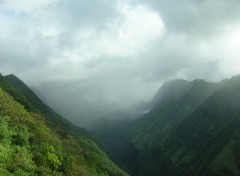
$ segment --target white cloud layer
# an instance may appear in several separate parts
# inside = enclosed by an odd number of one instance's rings
[[[147,1],[137,0],[95,0],[91,1],[81,0],[36,0],[32,1],[26,0],[0,0],[0,71],[5,74],[14,73],[30,85],[38,88],[54,108],[58,110],[70,119],[84,126],[90,121],[86,118],[91,118],[109,111],[126,107],[140,100],[149,100],[165,79],[183,78],[187,79],[202,78],[214,81],[240,73],[240,10],[240,0],[209,0],[199,1],[185,0],[181,1],[151,0]],[[95,109],[94,114],[91,109]]]

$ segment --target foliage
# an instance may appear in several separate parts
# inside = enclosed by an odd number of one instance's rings
[[[73,130],[67,121],[64,127],[65,122],[61,119],[57,122],[59,117],[48,109],[39,109],[37,104],[42,104],[42,102],[37,102],[36,97],[30,97],[36,101],[33,102],[20,91],[13,87],[11,83],[2,80],[0,83],[1,87],[5,87],[4,89],[12,90],[12,95],[14,99],[0,88],[0,175],[9,176],[15,176],[53,175],[57,176],[64,175],[70,176],[81,175],[85,176],[100,175],[109,175],[116,176],[127,175],[125,172],[118,168],[96,144],[92,139],[89,139],[86,135],[82,135],[82,130],[77,131],[75,127]],[[55,118],[48,118],[52,114]],[[25,101],[25,103],[21,104],[20,103]],[[4,79],[2,76],[0,79]],[[24,87],[22,88],[26,91]]]
[[[105,132],[99,133],[95,130],[95,136],[102,141],[111,154],[113,153],[119,163],[124,163],[132,175],[141,176],[149,175],[154,176],[177,176],[181,175],[188,176],[239,176],[240,172],[240,137],[240,113],[239,109],[240,105],[240,76],[217,83],[208,83],[202,80],[196,80],[189,82],[182,80],[178,80],[164,84],[154,99],[153,107],[149,113],[129,123],[127,123],[119,129],[113,125],[106,128]],[[99,126],[95,129],[102,129]]]

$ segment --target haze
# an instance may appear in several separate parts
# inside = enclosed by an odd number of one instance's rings
[[[85,0],[0,0],[0,72],[6,75],[12,73],[19,77],[36,91],[52,107],[76,124],[82,126],[87,127],[94,118],[100,117],[107,113],[126,108],[141,101],[149,101],[165,80],[180,78],[191,80],[197,78],[215,81],[238,74],[240,70],[240,0],[204,0],[200,1],[186,0],[150,0],[146,1],[140,0],[93,0],[89,1]]]

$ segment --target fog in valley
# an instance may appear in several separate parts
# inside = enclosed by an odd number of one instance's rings
[[[4,75],[13,73],[26,83],[49,105],[55,110],[74,123],[83,127],[88,127],[96,119],[116,111],[129,109],[130,107],[143,101],[147,102],[151,100],[154,95],[165,81],[179,78],[188,80],[203,79],[210,81],[217,81],[239,74],[240,62],[240,0],[208,0],[200,1],[184,0],[180,1],[174,0],[169,1],[165,0],[115,0],[111,1],[103,0],[36,0],[32,1],[26,0],[0,0],[0,72]]]

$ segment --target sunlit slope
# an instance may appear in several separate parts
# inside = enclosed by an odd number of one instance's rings
[[[97,175],[111,175],[115,176],[128,175],[116,166],[103,151],[99,148],[95,142],[86,135],[81,133],[77,134],[78,130],[74,129],[72,130],[70,125],[68,128],[64,128],[64,121],[60,120],[61,122],[54,127],[55,121],[58,121],[57,117],[53,120],[49,120],[47,116],[42,111],[35,106],[32,111],[27,109],[19,103],[22,98],[21,96],[18,103],[16,100],[18,95],[21,94],[21,88],[19,91],[16,86],[12,88],[10,83],[5,80],[4,86],[1,81],[1,87],[12,89],[15,98],[14,99],[1,89],[0,90],[0,175],[8,176],[9,175],[23,176],[28,175],[67,175],[71,176],[80,175]],[[25,101],[30,104],[33,102]],[[4,79],[2,75],[0,79]],[[15,92],[17,90],[20,92]]]
[[[79,133],[83,134],[88,135],[88,134],[85,129],[74,126],[67,120],[62,117],[54,111],[39,98],[27,85],[14,75],[10,75],[4,76],[0,76],[0,85],[4,91],[5,91],[14,98],[14,99],[25,107],[25,109],[31,112],[41,113],[45,115],[50,124],[51,123],[53,122],[53,126],[58,126],[62,129],[63,128],[67,130],[75,131],[77,135]]]

